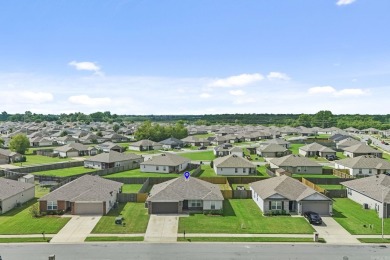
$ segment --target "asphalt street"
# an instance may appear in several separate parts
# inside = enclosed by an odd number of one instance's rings
[[[48,259],[49,255],[55,255],[55,260],[83,260],[140,259],[184,259],[188,260],[197,259],[275,259],[330,260],[353,260],[357,259],[372,260],[390,260],[390,248],[385,246],[373,245],[361,245],[357,246],[316,244],[317,245],[303,244],[278,244],[234,243],[90,243],[85,244],[12,244],[0,245],[0,254],[3,260],[39,260]]]

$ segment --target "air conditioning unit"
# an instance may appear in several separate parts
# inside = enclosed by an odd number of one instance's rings
[[[369,205],[367,203],[363,203],[363,209],[369,209]]]

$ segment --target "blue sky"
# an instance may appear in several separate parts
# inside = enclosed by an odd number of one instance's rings
[[[22,113],[27,110],[37,113],[56,113],[109,111],[119,114],[204,114],[227,113],[313,113],[325,109],[337,113],[389,114],[390,80],[390,15],[390,0],[318,0],[268,1],[191,0],[181,1],[113,0],[109,1],[81,0],[33,0],[15,1],[5,0],[0,2],[0,94],[2,98],[0,110],[10,113]]]

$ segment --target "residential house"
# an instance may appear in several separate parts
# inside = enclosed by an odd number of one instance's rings
[[[183,141],[173,137],[171,137],[169,138],[159,142],[161,144],[163,149],[167,149],[182,148],[184,146],[184,142]]]
[[[336,148],[342,150],[348,147],[350,147],[358,144],[362,144],[363,143],[359,141],[350,137],[348,137],[341,140],[337,141],[336,142]]]
[[[252,198],[264,214],[275,212],[295,213],[301,215],[305,212],[310,211],[318,212],[318,214],[327,216],[332,214],[332,200],[324,195],[305,185],[297,180],[286,175],[275,177],[251,183],[249,185],[252,192]]]
[[[213,152],[215,156],[220,157],[226,156],[232,154],[234,154],[238,156],[243,157],[244,155],[242,148],[235,146],[232,145],[232,144],[224,143],[226,144],[219,145],[213,148]]]
[[[79,143],[71,143],[60,147],[54,148],[53,151],[54,154],[58,154],[58,156],[62,158],[69,157],[73,157],[86,156],[90,155],[90,150],[88,149],[89,147]]]
[[[35,196],[35,185],[30,183],[22,182],[4,178],[0,178],[0,215],[5,213],[14,208],[34,198]]]
[[[347,188],[347,197],[352,200],[362,205],[364,209],[371,209],[375,210],[378,214],[379,218],[390,218],[390,176],[383,174],[373,176],[346,181],[341,183],[343,185]]]
[[[141,172],[146,172],[167,173],[178,173],[185,170],[190,162],[191,162],[191,160],[172,153],[162,153],[164,154],[154,156],[150,159],[145,161],[141,163],[140,168]]]
[[[287,149],[291,148],[290,147],[290,142],[287,141],[283,139],[279,138],[277,138],[273,139],[267,140],[261,143],[261,145],[275,144],[285,147]]]
[[[108,213],[117,201],[117,194],[120,193],[123,183],[118,182],[96,176],[84,175],[58,188],[39,199],[39,206],[40,212],[60,211],[67,212],[76,215],[102,215]]]
[[[373,156],[364,155],[352,158],[348,158],[340,160],[335,161],[335,169],[348,169],[350,175],[354,176],[359,175],[371,175],[385,173],[390,173],[390,162],[384,159]]]
[[[113,143],[123,142],[127,142],[129,139],[126,137],[122,135],[115,133],[109,133],[111,134],[104,135],[103,138],[108,141],[115,142]]]
[[[75,138],[70,135],[66,135],[66,136],[56,138],[56,142],[60,145],[64,145],[78,142],[78,139]]]
[[[195,178],[191,177],[187,179],[184,177],[179,177],[153,186],[146,201],[146,206],[147,204],[149,214],[175,214],[187,212],[194,212],[217,211],[223,210],[223,204],[224,198],[220,190],[218,185],[214,184]]]
[[[206,138],[202,138],[194,136],[189,136],[182,139],[181,140],[186,144],[184,145],[199,146],[208,146],[210,145],[210,141]]]
[[[256,149],[257,156],[258,155],[262,157],[269,158],[281,157],[290,154],[290,152],[285,146],[277,145],[279,144],[274,144],[270,143],[272,144],[262,145]]]
[[[299,149],[299,154],[306,157],[313,157],[317,156],[327,158],[330,156],[336,156],[336,151],[335,151],[332,149],[323,145],[322,145],[315,142],[301,147]]]
[[[141,141],[134,142],[129,144],[129,150],[144,151],[158,150],[162,149],[162,144],[149,140],[139,140]]]
[[[224,176],[233,175],[245,175],[256,174],[256,165],[252,163],[245,158],[234,154],[232,154],[227,156],[221,157],[214,159],[213,164],[213,168],[216,174],[219,175],[226,175]]]
[[[88,168],[105,169],[123,166],[127,166],[131,168],[131,169],[138,168],[141,162],[145,159],[140,155],[129,153],[120,153],[115,151],[111,151],[108,153],[103,153],[87,158],[84,162],[84,167]]]
[[[382,152],[371,147],[371,146],[361,143],[348,147],[344,148],[344,155],[352,158],[363,155],[372,155],[377,157],[382,158]]]
[[[291,154],[291,155],[284,156],[279,158],[274,158],[270,160],[269,159],[271,169],[275,169],[282,168],[287,171],[293,174],[299,174],[297,173],[306,174],[322,174],[322,166],[318,163],[306,157]]]
[[[106,142],[99,144],[95,146],[97,150],[102,152],[109,153],[111,151],[115,151],[121,153],[125,151],[125,148],[119,145],[112,142],[106,141]]]
[[[12,163],[21,161],[23,157],[22,155],[16,152],[10,151],[12,150],[2,149],[0,147],[0,164],[10,164]]]

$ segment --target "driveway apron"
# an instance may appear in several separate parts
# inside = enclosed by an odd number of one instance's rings
[[[83,243],[86,238],[91,232],[102,216],[72,216],[71,220],[51,239],[50,243]]]
[[[145,235],[144,242],[177,242],[177,234],[178,228],[179,216],[175,215],[151,215],[149,220],[147,229]]]
[[[319,226],[313,225],[314,229],[318,232],[319,236],[325,239],[327,244],[359,244],[360,242],[347,231],[338,223],[331,217],[322,217],[323,223],[323,224]]]

